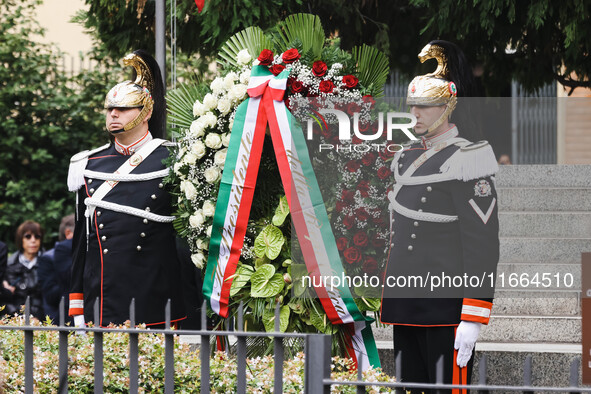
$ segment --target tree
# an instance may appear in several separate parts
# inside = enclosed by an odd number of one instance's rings
[[[62,56],[54,47],[33,42],[31,38],[44,33],[35,21],[34,11],[41,1],[35,0],[0,0],[0,101],[0,206],[0,239],[14,248],[13,239],[16,228],[23,220],[30,219],[40,222],[50,235],[45,240],[48,246],[52,245],[49,239],[55,237],[61,217],[74,211],[74,195],[68,192],[66,183],[69,159],[76,152],[103,144],[107,141],[102,110],[106,86],[114,84],[111,76],[100,69],[70,78],[58,68]],[[117,77],[121,74],[114,71],[113,76]]]
[[[408,75],[432,71],[432,65],[419,66],[416,55],[425,44],[434,39],[448,39],[459,44],[474,63],[484,68],[484,83],[489,95],[499,95],[499,86],[505,85],[512,79],[516,79],[531,91],[555,79],[568,87],[590,86],[591,65],[589,61],[591,26],[588,22],[591,10],[591,2],[584,0],[568,0],[557,2],[546,0],[521,1],[517,0],[413,0],[409,2],[398,0],[352,0],[344,3],[339,0],[237,0],[230,2],[219,0],[206,0],[204,10],[199,15],[193,0],[176,1],[177,46],[184,53],[212,57],[231,35],[250,25],[257,25],[265,29],[291,13],[307,12],[319,15],[327,32],[340,35],[344,50],[365,42],[389,54],[391,66]],[[137,47],[153,48],[153,33],[155,0],[85,0],[90,6],[88,13],[78,15],[78,21],[83,21],[87,29],[94,31],[115,58]],[[204,68],[206,63],[189,65]],[[171,2],[167,0],[167,14]]]

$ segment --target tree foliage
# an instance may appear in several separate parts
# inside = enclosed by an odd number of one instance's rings
[[[514,77],[527,88],[533,90],[555,79],[568,86],[590,86],[591,65],[589,61],[591,26],[588,22],[591,10],[591,2],[584,0],[567,0],[558,2],[549,0],[441,0],[352,0],[345,2],[338,0],[238,0],[229,2],[222,0],[206,0],[204,10],[198,15],[194,1],[176,0],[177,47],[187,55],[194,54],[212,58],[227,39],[240,30],[255,24],[265,30],[292,13],[302,12],[318,14],[327,33],[338,35],[345,51],[364,43],[376,47],[388,54],[391,67],[409,75],[430,70],[431,65],[419,66],[416,55],[425,44],[434,39],[446,39],[458,43],[474,63],[484,68],[483,81],[489,94],[494,95]],[[78,20],[83,21],[87,29],[95,31],[99,39],[114,57],[119,57],[134,48],[142,47],[153,49],[155,0],[85,0],[90,6],[88,13],[79,15]],[[205,69],[206,63],[188,65]],[[169,17],[171,0],[167,0],[167,14]],[[576,73],[577,79],[571,79],[571,72]]]
[[[34,11],[41,1],[35,0],[0,0],[0,120],[0,224],[0,239],[13,247],[14,231],[21,222],[28,219],[40,222],[48,234],[44,244],[50,246],[55,238],[61,217],[74,211],[74,200],[66,185],[69,158],[78,151],[102,144],[107,140],[102,109],[106,86],[112,84],[111,76],[100,69],[71,77],[57,67],[61,62],[61,54],[54,47],[32,41],[31,37],[40,36],[43,32],[35,21]],[[113,73],[117,78],[121,73]]]

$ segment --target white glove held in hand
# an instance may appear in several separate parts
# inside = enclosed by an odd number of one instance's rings
[[[85,324],[84,315],[75,315],[73,316],[74,320],[74,323],[75,327],[86,327]]]
[[[466,321],[461,321],[458,327],[457,327],[455,339],[454,348],[458,350],[457,360],[456,361],[458,366],[462,368],[466,366],[471,356],[482,325],[481,323]]]

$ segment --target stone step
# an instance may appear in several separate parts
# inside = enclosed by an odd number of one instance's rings
[[[531,263],[499,263],[497,271],[496,291],[508,290],[515,291],[521,290],[542,292],[553,292],[559,290],[568,290],[566,291],[580,290],[581,286],[581,264]]]
[[[591,198],[589,198],[591,192],[591,188],[527,188],[497,188],[499,209],[500,212],[521,211],[542,211],[546,212],[553,211],[591,211]]]
[[[581,264],[581,252],[591,252],[591,238],[575,238],[575,233],[571,239],[557,238],[534,238],[514,237],[510,238],[500,237],[500,262],[507,263],[535,263],[570,264]]]
[[[579,292],[519,292],[499,291],[498,288],[495,292],[495,297],[492,312],[493,316],[580,316],[580,297]]]
[[[482,358],[486,354],[486,384],[500,386],[522,386],[524,381],[523,376],[524,366],[527,356],[532,356],[532,385],[540,387],[565,387],[564,392],[570,392],[567,388],[570,384],[570,366],[573,361],[581,357],[582,348],[580,344],[530,343],[486,343],[476,342],[475,357],[472,379],[472,384],[479,384],[479,369]],[[392,342],[377,342],[382,370],[390,376],[395,376],[396,368]],[[581,381],[579,376],[579,386]]]
[[[507,165],[501,166],[496,177],[496,185],[498,188],[507,187],[556,187],[579,188],[591,188],[591,165]]]
[[[489,325],[483,326],[479,336],[479,342],[503,342],[507,343],[518,342],[529,343],[534,342],[573,343],[581,343],[581,321],[580,317],[574,316],[505,316],[493,314]],[[391,325],[384,327],[373,327],[375,339],[381,341],[392,341],[393,335],[393,330]]]
[[[542,213],[520,212],[499,212],[499,233],[501,237],[562,238],[591,238],[591,213],[584,213],[580,212],[576,213]]]

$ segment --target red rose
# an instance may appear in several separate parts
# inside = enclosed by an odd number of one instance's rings
[[[382,238],[376,233],[373,237],[371,241],[371,245],[376,248],[382,248],[385,246],[386,242],[386,240]]]
[[[352,202],[354,197],[354,192],[350,190],[343,190],[341,194],[341,198],[343,202]]]
[[[359,208],[355,210],[355,214],[357,218],[358,221],[362,222],[366,221],[369,217],[369,215],[367,211],[363,208]]]
[[[355,247],[349,247],[344,251],[343,255],[347,263],[352,264],[361,261],[361,256],[362,258],[361,252]]]
[[[371,256],[366,256],[363,262],[362,267],[363,271],[367,273],[367,274],[374,275],[378,272],[378,266],[377,262],[375,258]]]
[[[361,132],[365,132],[369,129],[370,125],[370,123],[360,122],[358,122],[358,130]]]
[[[342,212],[342,210],[348,205],[345,202],[341,201],[337,201],[335,205],[335,208],[336,212]]]
[[[389,168],[385,166],[383,166],[378,169],[377,174],[378,177],[383,180],[388,178],[391,174],[391,172]]]
[[[370,186],[368,181],[367,180],[363,180],[358,183],[357,188],[360,192],[362,197],[368,197],[369,195],[369,188]]]
[[[328,80],[324,80],[320,82],[319,86],[319,90],[323,93],[330,93],[332,92],[334,88],[334,84],[332,81]]]
[[[300,93],[304,91],[305,90],[305,86],[302,82],[298,80],[294,80],[291,85],[291,88],[292,92],[296,93]]]
[[[358,104],[354,102],[347,104],[346,112],[350,115],[353,115],[353,113],[360,113],[361,111],[361,106]]]
[[[344,75],[342,81],[346,88],[350,89],[356,87],[358,83],[358,78],[353,75]]]
[[[375,163],[377,156],[374,152],[369,152],[361,159],[362,163],[366,166],[369,166]]]
[[[386,147],[382,150],[380,150],[379,155],[381,159],[385,161],[390,159],[394,156],[395,152],[389,150],[388,147]],[[389,148],[392,150],[393,150],[393,148]]]
[[[285,66],[280,64],[276,64],[269,68],[269,70],[276,76],[282,72],[285,68]]]
[[[348,230],[352,228],[354,224],[354,218],[350,216],[348,216],[343,219],[343,225],[344,225],[347,230],[348,228]]]
[[[291,87],[293,83],[296,79],[292,77],[288,77],[287,80],[286,86],[289,87]]]
[[[358,170],[361,166],[358,161],[354,160],[351,160],[345,164],[345,169],[350,172],[354,172]]]
[[[362,141],[357,135],[354,135],[351,140],[351,143],[355,145],[358,145],[363,143],[363,139]]]
[[[348,240],[344,237],[339,237],[341,238],[337,239],[337,249],[340,251],[342,251],[346,249],[348,244]]]
[[[368,245],[369,241],[369,239],[367,235],[368,234],[363,231],[359,231],[354,235],[353,240],[353,244],[356,246],[360,247],[364,247]]]
[[[293,48],[284,52],[282,56],[283,62],[287,64],[293,63],[301,57],[297,49]]]
[[[387,221],[385,217],[383,215],[375,218],[373,220],[374,227],[376,227],[380,228],[386,225]]]
[[[363,102],[368,103],[372,106],[376,103],[374,98],[370,95],[364,95],[362,98]]]
[[[327,71],[327,64],[322,61],[318,60],[313,63],[312,70],[313,74],[318,77],[321,77],[325,75]]]
[[[263,49],[257,59],[259,60],[259,64],[262,65],[267,66],[271,64],[273,60],[274,56],[273,52],[271,50],[267,49]]]

